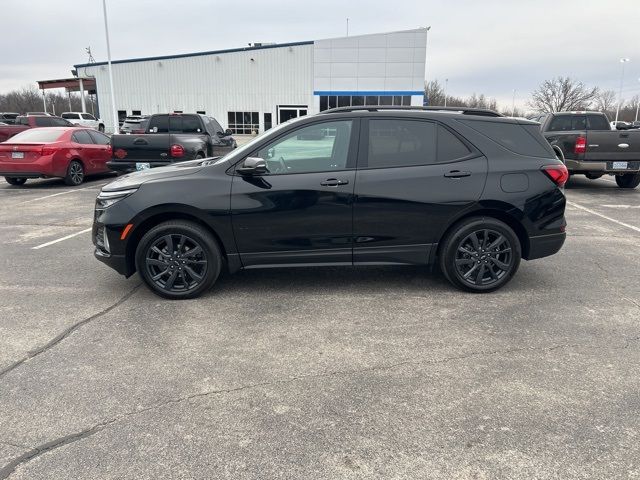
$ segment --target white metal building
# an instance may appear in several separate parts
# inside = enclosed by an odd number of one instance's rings
[[[174,112],[201,112],[214,117],[224,126],[240,134],[264,130],[289,119],[338,106],[361,105],[422,105],[425,73],[426,28],[403,31],[282,44],[256,44],[252,47],[156,57],[112,61],[116,108],[120,122],[126,115]],[[100,114],[110,131],[113,124],[110,103],[110,91],[107,62],[74,65],[79,77],[94,77]]]

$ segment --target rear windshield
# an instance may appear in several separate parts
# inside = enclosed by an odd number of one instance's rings
[[[542,157],[555,157],[553,151],[539,131],[539,125],[535,124],[530,124],[522,125],[514,123],[508,123],[487,121],[469,120],[458,120],[462,123],[484,135],[510,151],[520,155]]]
[[[67,119],[79,119],[79,114],[77,113],[62,113],[61,117]]]
[[[555,116],[551,121],[549,126],[548,131],[566,131],[585,130],[587,129],[586,122],[586,115],[561,115],[559,116]]]
[[[66,132],[60,129],[46,128],[40,128],[36,129],[31,129],[21,132],[10,138],[9,143],[20,143],[25,142],[44,143],[55,142]]]

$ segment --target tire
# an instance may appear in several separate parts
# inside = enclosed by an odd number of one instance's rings
[[[77,186],[81,184],[84,180],[84,168],[81,162],[74,160],[69,163],[66,176],[64,178],[64,182],[68,185],[73,186]]]
[[[103,124],[99,124],[98,129],[99,132],[104,133],[105,129],[105,126]]]
[[[585,175],[587,179],[594,180],[600,178],[605,174],[590,173],[586,173]]]
[[[616,175],[615,180],[617,184],[620,188],[632,189],[637,187],[640,183],[640,173],[635,173],[637,174],[632,174]]]
[[[453,228],[444,238],[439,258],[439,265],[447,280],[459,289],[477,293],[484,293],[494,291],[500,288],[510,281],[517,271],[521,260],[521,247],[519,239],[511,228],[502,221],[489,217],[474,217],[462,221]],[[491,251],[487,252],[487,247],[491,247]]]
[[[195,160],[203,159],[205,158],[204,154],[200,153],[198,153],[195,158]]]
[[[26,183],[27,179],[22,177],[5,177],[5,179],[10,185],[19,186],[23,185]]]
[[[146,284],[155,294],[168,299],[187,299],[197,297],[212,287],[219,277],[223,261],[217,241],[210,233],[200,226],[188,221],[177,220],[162,223],[154,227],[143,236],[137,247],[135,257],[137,270]],[[167,250],[178,252],[175,256]],[[199,248],[199,252],[190,253]]]

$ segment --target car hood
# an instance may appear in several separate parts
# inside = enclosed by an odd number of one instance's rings
[[[202,169],[203,159],[194,160],[178,163],[164,167],[153,168],[131,173],[118,177],[116,180],[104,186],[101,191],[113,191],[124,190],[138,187],[144,183],[151,181],[189,175],[196,173]]]

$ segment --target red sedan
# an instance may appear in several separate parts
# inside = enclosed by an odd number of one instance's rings
[[[111,157],[111,146],[109,137],[95,130],[72,127],[52,127],[50,128],[35,128],[19,133],[6,142],[0,144],[0,176],[5,176],[6,181],[12,185],[22,185],[30,178],[41,178],[58,177],[63,178],[66,184],[74,186],[82,183],[86,175],[109,172],[106,163]]]

